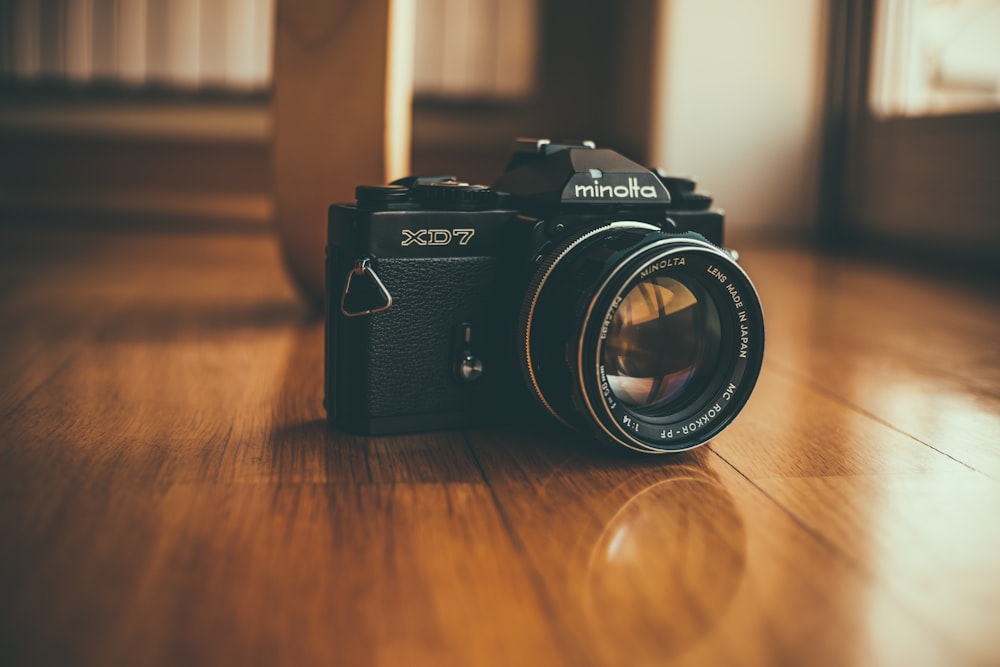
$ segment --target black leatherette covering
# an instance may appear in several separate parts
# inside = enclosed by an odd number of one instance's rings
[[[489,371],[493,360],[487,349],[486,323],[491,314],[489,299],[497,262],[494,257],[463,257],[459,258],[411,259],[397,258],[378,260],[373,267],[392,296],[393,306],[386,311],[354,319],[349,325],[356,353],[365,356],[368,364],[357,364],[357,375],[352,382],[354,390],[365,395],[356,405],[366,406],[369,417],[381,417],[464,410],[482,400],[486,376],[473,383],[459,381],[455,375],[458,348],[455,343],[458,326],[463,322],[474,322],[479,336],[478,346]]]

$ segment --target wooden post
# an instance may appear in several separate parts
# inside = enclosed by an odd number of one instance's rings
[[[412,51],[412,0],[279,0],[276,25],[274,82],[274,180],[277,226],[289,271],[307,297],[319,304],[324,293],[324,256],[327,208],[333,202],[353,200],[354,186],[364,183],[381,183],[406,171],[409,152],[409,102],[412,86],[411,63],[406,50]]]

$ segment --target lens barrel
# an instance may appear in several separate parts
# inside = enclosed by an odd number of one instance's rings
[[[518,324],[519,355],[525,380],[538,402],[559,421],[582,430],[592,431],[605,441],[647,454],[688,450],[706,442],[726,427],[744,406],[756,382],[763,358],[764,330],[759,298],[750,280],[728,253],[695,234],[669,234],[650,224],[631,221],[615,221],[574,234],[539,262],[523,301]]]

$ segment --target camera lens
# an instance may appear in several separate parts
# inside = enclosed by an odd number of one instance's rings
[[[592,430],[605,440],[637,451],[656,453],[686,450],[706,442],[724,429],[741,410],[753,389],[763,358],[764,329],[759,300],[751,282],[729,254],[695,234],[671,234],[645,222],[617,221],[576,233],[544,257],[534,274],[523,301],[519,323],[520,359],[526,382],[538,402],[559,421],[582,430]]]
[[[666,275],[644,279],[629,290],[611,320],[602,354],[609,389],[618,401],[645,414],[653,416],[682,397],[704,374],[705,369],[713,367],[718,355],[721,336],[719,313],[706,290],[690,280],[690,287],[680,280]]]

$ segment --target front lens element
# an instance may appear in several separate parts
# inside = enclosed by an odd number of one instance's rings
[[[764,328],[759,299],[748,277],[726,252],[693,234],[676,235],[639,221],[615,221],[601,227],[584,229],[549,252],[537,267],[522,302],[517,335],[524,379],[542,407],[558,420],[629,449],[649,453],[677,452],[699,446],[724,429],[742,409],[755,383],[763,359]]]
[[[721,336],[718,310],[705,290],[692,280],[687,284],[668,276],[657,275],[641,281],[626,294],[611,321],[603,350],[603,360],[610,389],[620,402],[650,416],[677,399],[695,383],[698,376],[717,356]]]

